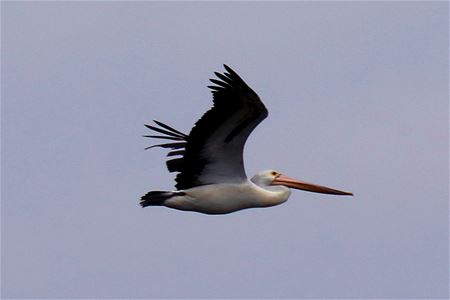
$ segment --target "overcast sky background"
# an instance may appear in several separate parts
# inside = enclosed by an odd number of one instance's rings
[[[232,3],[190,2],[179,3],[135,2],[2,2],[2,297],[52,298],[103,297],[150,298],[176,297],[301,298],[311,297],[448,298],[448,245],[449,239],[448,204],[448,2],[334,2]],[[159,207],[139,208],[138,199],[149,190],[173,189],[173,176],[165,168],[165,150],[142,150],[152,142],[140,136],[149,132],[143,125],[156,118],[188,133],[195,121],[211,106],[211,95],[206,86],[214,71],[223,71],[223,62],[234,68],[261,97],[271,114],[253,133],[246,146],[245,159],[248,176],[270,167],[297,178],[355,192],[354,198],[323,195],[295,191],[287,203],[273,208],[246,210],[224,216],[211,216]]]

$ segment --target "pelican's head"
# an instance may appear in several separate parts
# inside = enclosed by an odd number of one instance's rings
[[[273,186],[280,185],[301,190],[319,193],[339,195],[349,195],[353,196],[353,193],[349,192],[342,191],[319,185],[306,182],[294,179],[280,173],[274,170],[266,170],[258,173],[250,180],[260,186]]]
[[[251,178],[251,181],[260,186],[268,186],[272,185],[272,183],[280,174],[280,173],[274,170],[263,170],[265,171],[258,172],[255,176]]]

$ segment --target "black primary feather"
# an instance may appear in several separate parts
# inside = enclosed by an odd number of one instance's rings
[[[155,120],[153,120],[156,124],[168,130],[173,132],[174,133],[181,135],[179,136],[187,137],[187,135],[167,125],[159,121]]]
[[[179,138],[184,139],[185,136],[183,135],[177,134],[179,133],[174,133],[174,132],[162,129],[149,125],[144,124],[146,127],[157,132],[171,136]]]

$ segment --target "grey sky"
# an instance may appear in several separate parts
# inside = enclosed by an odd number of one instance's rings
[[[342,2],[224,3],[202,2],[2,2],[2,298],[124,297],[128,298],[177,297],[272,297],[276,298],[337,297],[419,298],[448,297],[448,211],[448,2]],[[139,208],[138,199],[149,190],[173,188],[174,176],[165,169],[163,150],[142,150],[152,142],[141,137],[147,131],[143,124],[157,118],[186,133],[211,104],[211,96],[206,86],[214,71],[222,71],[222,62],[231,65],[261,97],[271,113],[248,140],[245,156],[248,176],[269,167],[298,178],[354,192],[356,197],[346,198],[294,191],[288,203],[268,209],[247,210],[224,216],[210,216],[161,208]]]

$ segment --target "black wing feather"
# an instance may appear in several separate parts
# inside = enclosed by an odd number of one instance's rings
[[[181,141],[177,143],[173,143],[154,145],[147,148],[158,147],[177,149],[168,153],[168,157],[179,155],[183,157],[167,160],[167,166],[170,172],[180,172],[176,177],[176,188],[180,190],[202,185],[220,182],[237,182],[245,180],[246,176],[243,163],[243,151],[246,139],[256,126],[267,117],[268,112],[256,93],[243,81],[239,75],[226,65],[224,65],[226,72],[222,74],[215,72],[216,76],[221,80],[211,79],[209,80],[216,85],[209,86],[213,95],[213,107],[204,114],[196,123],[188,136],[161,122],[153,121],[162,128],[146,125],[150,129],[166,135],[164,136],[147,136]]]
[[[187,135],[167,125],[159,121],[155,120],[153,120],[155,123],[163,128],[164,128],[174,133],[184,137],[185,137],[186,139]]]
[[[170,136],[176,137],[179,138],[184,138],[185,136],[179,134],[174,132],[159,128],[158,128],[154,126],[144,124],[146,127],[157,132]]]
[[[169,143],[153,145],[145,148],[145,150],[157,147],[165,148],[176,149],[184,148],[187,143],[185,142],[179,142],[177,143]]]

